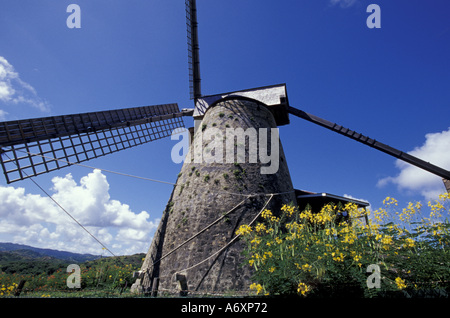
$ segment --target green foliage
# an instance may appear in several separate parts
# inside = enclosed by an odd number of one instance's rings
[[[133,272],[138,270],[145,254],[137,254],[130,256],[112,257],[99,259],[94,261],[90,261],[80,264],[81,274],[81,290],[104,294],[107,291],[121,291],[126,287],[130,287],[135,280],[132,276]],[[49,275],[46,271],[36,274],[37,269],[25,274],[0,272],[0,296],[10,296],[14,289],[10,286],[16,286],[22,280],[26,280],[26,282],[22,295],[50,295],[55,295],[55,291],[61,297],[69,293],[72,297],[75,290],[67,288],[67,279],[70,274],[66,272],[67,265],[62,266]]]
[[[239,163],[234,163],[235,167],[239,168],[234,170],[233,169],[233,173],[237,181],[238,180],[243,180],[243,179],[246,175],[246,169],[242,168]]]
[[[53,273],[60,268],[69,265],[69,262],[42,255],[33,251],[27,250],[18,250],[0,253],[0,271],[8,274],[12,274],[16,273],[21,274],[25,273],[33,275],[37,275],[41,273],[45,273],[49,275]]]
[[[252,278],[254,282],[250,287],[258,294],[282,295],[291,294],[298,294],[302,296],[347,296],[363,297],[386,296],[401,291],[402,295],[423,295],[432,290],[448,297],[450,276],[450,227],[448,219],[442,217],[450,200],[450,195],[445,194],[433,203],[429,202],[430,217],[419,217],[422,207],[420,203],[411,203],[400,212],[396,210],[397,200],[388,197],[384,202],[385,207],[367,214],[355,205],[350,203],[344,206],[326,205],[317,213],[312,213],[308,208],[304,211],[299,211],[293,206],[283,206],[280,217],[274,216],[271,211],[266,210],[261,213],[263,221],[252,227],[245,225],[238,229],[237,234],[241,234],[247,243],[246,256],[248,264],[256,269]],[[367,283],[368,278],[367,267],[372,264],[379,265],[381,272],[380,288],[369,289]]]

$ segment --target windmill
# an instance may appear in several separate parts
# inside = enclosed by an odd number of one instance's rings
[[[294,189],[285,156],[277,135],[269,134],[278,127],[290,123],[289,115],[296,116],[353,139],[439,176],[446,180],[450,180],[450,172],[356,132],[293,107],[289,103],[285,84],[280,84],[206,96],[201,93],[197,13],[196,0],[186,0],[190,86],[194,109],[179,109],[178,104],[168,104],[10,121],[0,123],[1,162],[6,181],[10,183],[36,176],[166,137],[184,128],[183,117],[190,116],[194,117],[193,140],[161,220],[133,289],[137,291],[162,291],[203,292],[246,291],[248,287],[251,270],[241,266],[243,259],[241,254],[243,247],[234,231],[241,225],[254,223],[263,209],[279,210],[281,204],[300,201],[317,202],[326,197],[330,200],[345,200],[334,195],[309,193]],[[231,148],[239,154],[230,161],[220,162],[198,158],[197,154],[216,159],[227,158],[225,153],[221,154],[215,136],[204,136],[208,132],[225,136],[227,129],[247,133],[243,137],[236,134],[232,136]],[[250,160],[253,153],[250,143],[252,131],[266,132],[264,144],[257,134],[259,159],[254,162]],[[278,164],[274,173],[261,173],[272,163],[262,159],[261,154],[272,154],[271,159]],[[231,142],[229,138],[222,143]]]

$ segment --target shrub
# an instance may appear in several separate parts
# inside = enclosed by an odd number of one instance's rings
[[[397,200],[388,197],[383,202],[383,208],[367,212],[350,203],[344,206],[326,205],[317,213],[313,213],[308,207],[303,211],[299,211],[295,206],[284,205],[279,216],[275,216],[270,210],[264,210],[261,215],[262,220],[251,227],[247,225],[241,226],[236,233],[241,235],[248,245],[245,251],[247,265],[254,267],[253,284],[249,287],[258,294],[282,295],[295,294],[302,296],[353,296],[362,297],[385,296],[401,289],[403,294],[413,295],[430,289],[449,288],[450,272],[448,266],[450,262],[450,246],[449,221],[443,217],[447,210],[445,206],[450,202],[450,194],[443,194],[434,202],[429,202],[430,213],[429,217],[420,216],[423,205],[419,202],[411,203],[399,212]],[[368,267],[372,264],[378,265],[381,271],[380,280],[380,288],[368,288]]]
[[[125,265],[120,263],[116,263],[108,258],[81,264],[81,290],[85,291],[87,290],[108,291],[118,290],[126,286],[129,288],[135,280],[132,276],[133,271],[138,270],[137,266],[131,264]],[[74,290],[67,287],[67,278],[70,274],[66,272],[66,267],[56,270],[51,276],[44,273],[38,275],[26,274],[28,275],[8,274],[0,271],[0,296],[9,296],[13,295],[20,281],[24,280],[26,281],[22,295],[33,294],[38,294],[52,292],[82,292],[77,289]]]

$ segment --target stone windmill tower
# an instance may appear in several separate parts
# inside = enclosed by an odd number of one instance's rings
[[[207,96],[201,95],[196,10],[196,0],[186,0],[190,68],[191,96],[195,102],[195,109],[179,109],[178,104],[168,104],[10,121],[0,123],[0,143],[1,165],[8,183],[25,179],[169,136],[184,127],[182,116],[194,116],[195,126],[192,130],[192,143],[140,272],[132,289],[137,292],[149,292],[154,291],[215,293],[247,291],[251,273],[249,267],[243,267],[242,243],[235,233],[239,226],[255,222],[263,209],[271,209],[275,214],[285,202],[296,204],[298,197],[293,187],[286,160],[279,138],[277,127],[288,124],[290,114],[336,132],[428,171],[446,180],[450,180],[450,172],[349,129],[290,106],[284,84]]]
[[[253,223],[263,209],[280,210],[282,204],[294,203],[296,199],[291,179],[282,147],[279,141],[276,126],[287,123],[282,108],[286,109],[284,85],[203,98],[198,100],[208,106],[201,114],[197,112],[197,120],[201,121],[195,132],[187,158],[191,159],[184,163],[171,197],[141,270],[141,277],[138,283],[143,290],[156,289],[163,291],[173,291],[178,287],[193,292],[221,293],[228,290],[239,291],[248,291],[250,279],[250,267],[243,267],[243,243],[238,240],[235,233],[239,226]],[[277,104],[270,103],[266,96],[273,96]],[[260,100],[247,97],[261,95]]]
[[[238,240],[235,233],[239,226],[253,223],[263,209],[280,210],[282,203],[295,203],[295,193],[282,147],[279,141],[277,126],[289,123],[287,110],[288,102],[285,84],[210,96],[201,95],[196,1],[186,1],[190,69],[191,97],[195,100],[193,140],[172,194],[141,270],[141,275],[133,289],[147,292],[151,290],[172,291],[178,289],[193,292],[221,293],[228,290],[247,291],[250,283],[250,268],[243,266],[243,243]]]

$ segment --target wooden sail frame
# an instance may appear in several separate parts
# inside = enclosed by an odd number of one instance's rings
[[[138,107],[86,113],[11,121],[0,123],[1,164],[7,181],[9,183],[63,168],[74,163],[79,163],[169,136],[176,130],[180,130],[185,126],[181,117],[187,115],[186,111],[180,112],[177,104],[159,105]]]

